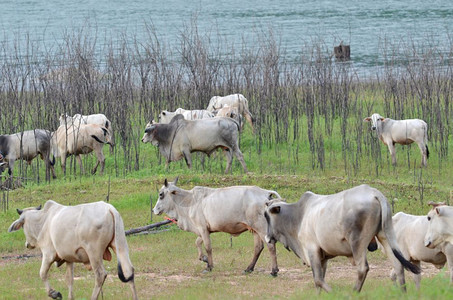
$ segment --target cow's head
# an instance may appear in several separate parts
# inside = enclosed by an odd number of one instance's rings
[[[144,135],[142,138],[142,142],[145,143],[151,143],[156,146],[158,146],[158,142],[154,139],[155,130],[157,130],[157,124],[153,124],[149,123],[146,126]]]
[[[433,207],[430,211],[427,216],[428,222],[428,227],[427,232],[424,239],[424,243],[426,247],[430,248],[434,248],[441,244],[445,242],[453,242],[453,236],[451,232],[451,229],[453,225],[453,208],[449,206],[444,205],[444,203],[435,203],[429,202]]]
[[[371,117],[367,117],[362,121],[367,122],[371,122],[371,128],[372,130],[376,130],[378,127],[379,122],[384,122],[385,120],[385,118],[381,116],[377,113],[374,113]]]
[[[277,200],[269,200],[266,205],[268,205],[265,211],[264,215],[267,222],[267,233],[264,240],[268,243],[274,244],[278,241],[284,245],[287,250],[289,250],[289,239],[292,238],[288,236],[288,229],[286,225],[289,220],[284,217],[282,212],[286,209],[285,203]]]
[[[177,178],[172,182],[168,182],[165,178],[164,184],[159,191],[159,195],[156,203],[153,210],[154,214],[159,215],[165,213],[173,218],[177,218],[175,210],[176,201],[175,200],[182,195],[184,190],[180,189],[176,185],[178,181],[179,177],[175,177]]]
[[[20,216],[17,220],[12,223],[8,229],[8,232],[13,232],[18,230],[23,227],[26,239],[25,246],[30,249],[36,248],[37,244],[37,239],[39,235],[40,228],[39,223],[40,219],[37,215],[37,212],[42,209],[40,204],[38,207],[27,208],[23,209],[17,209],[17,211]]]

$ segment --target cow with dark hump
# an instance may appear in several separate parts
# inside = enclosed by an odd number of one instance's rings
[[[103,263],[103,259],[111,261],[112,256],[109,247],[116,253],[118,261],[118,275],[121,281],[129,283],[134,299],[138,299],[134,282],[134,269],[129,257],[129,252],[122,219],[118,211],[111,205],[104,202],[99,202],[70,206],[64,206],[50,200],[45,203],[44,207],[30,208],[18,211],[20,218],[12,223],[7,231],[11,232],[16,231],[23,227],[26,239],[26,247],[30,249],[37,247],[42,251],[42,262],[40,270],[40,276],[45,285],[48,296],[54,299],[62,299],[61,293],[51,288],[48,278],[48,271],[55,261],[59,267],[66,262],[66,273],[65,277],[68,288],[68,298],[73,300],[73,283],[74,263],[82,263],[90,270],[94,270],[95,280],[95,285],[90,299],[97,299],[107,275]]]
[[[232,165],[233,155],[235,155],[241,164],[245,172],[248,172],[243,155],[239,148],[239,124],[234,120],[230,118],[224,117],[196,120],[185,120],[182,114],[178,114],[173,118],[169,124],[147,124],[144,135],[142,139],[143,144],[149,142],[158,147],[160,152],[166,158],[166,167],[172,161],[177,161],[184,157],[187,165],[190,169],[192,165],[191,152],[202,152],[209,155],[218,148],[222,148],[227,158],[227,166],[224,173],[229,173]]]
[[[234,235],[238,235],[246,231],[251,231],[254,236],[254,257],[244,272],[252,272],[259,257],[264,247],[264,241],[266,233],[266,221],[264,217],[265,204],[268,200],[281,197],[276,191],[262,189],[255,186],[234,186],[223,188],[212,188],[197,186],[190,190],[185,190],[176,186],[178,178],[173,182],[169,182],[165,179],[164,185],[159,192],[159,198],[153,210],[156,215],[164,213],[177,221],[178,227],[186,231],[192,232],[197,235],[196,244],[198,251],[199,260],[207,263],[206,271],[211,271],[213,267],[212,249],[210,235],[214,232],[224,232]],[[278,272],[275,244],[266,242],[270,253],[272,265],[272,275],[276,276]],[[204,244],[207,255],[203,255],[202,244]]]
[[[44,160],[46,168],[46,180],[50,179],[51,172],[54,179],[56,177],[53,165],[50,159],[51,145],[50,147],[51,131],[40,129],[35,129],[12,134],[10,135],[0,135],[0,173],[4,172],[4,167],[8,166],[8,174],[12,176],[15,161],[21,159],[27,161],[29,165],[33,159],[39,155]]]
[[[268,225],[267,242],[272,243],[279,241],[289,250],[291,250],[308,265],[312,268],[315,285],[319,290],[331,291],[330,286],[325,282],[325,278],[328,260],[336,256],[347,256],[357,267],[358,277],[354,289],[360,292],[369,269],[366,257],[367,247],[375,236],[383,246],[388,257],[391,261],[398,277],[401,287],[405,291],[405,282],[403,266],[414,273],[420,273],[420,269],[406,260],[402,255],[398,247],[392,225],[392,211],[384,195],[379,191],[366,185],[362,185],[331,195],[318,195],[311,192],[304,193],[298,202],[290,204],[272,201],[266,209],[265,215]]]

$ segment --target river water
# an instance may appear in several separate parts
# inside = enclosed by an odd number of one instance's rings
[[[146,36],[147,24],[155,28],[159,38],[169,45],[177,45],[184,27],[195,21],[196,27],[200,34],[213,33],[232,44],[241,44],[242,39],[251,40],[259,33],[268,32],[270,28],[285,50],[285,55],[290,59],[302,55],[305,46],[320,42],[327,47],[332,48],[342,42],[351,46],[351,61],[360,72],[383,64],[383,48],[387,47],[394,49],[403,48],[411,43],[433,47],[447,55],[452,48],[453,42],[449,35],[453,33],[453,1],[441,0],[379,0],[363,0],[341,1],[323,0],[309,1],[287,0],[231,0],[227,1],[211,0],[151,0],[147,1],[133,0],[124,1],[116,0],[81,0],[77,1],[63,0],[38,1],[34,0],[0,0],[0,42],[29,39],[46,47],[52,47],[60,43],[68,31],[96,31],[96,35],[115,40],[123,34],[136,37],[138,41]]]

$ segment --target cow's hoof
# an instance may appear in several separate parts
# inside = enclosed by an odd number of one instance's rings
[[[49,297],[51,297],[53,299],[60,299],[58,300],[62,299],[62,294],[59,292],[52,289],[49,293]]]
[[[253,269],[247,269],[243,271],[243,273],[244,275],[249,274],[253,272]]]
[[[273,269],[270,274],[272,277],[277,277],[279,269],[277,268],[278,269]]]

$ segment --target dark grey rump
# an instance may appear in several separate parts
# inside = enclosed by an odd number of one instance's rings
[[[0,154],[5,157],[6,156],[8,155],[9,151],[9,143],[10,145],[9,136],[7,135],[0,135]]]

